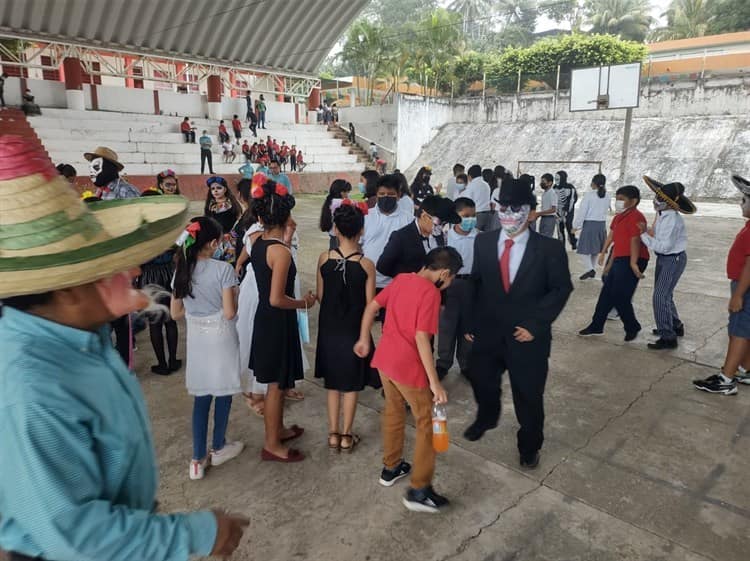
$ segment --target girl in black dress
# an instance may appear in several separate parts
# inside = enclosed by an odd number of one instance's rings
[[[295,381],[303,378],[302,358],[296,310],[312,307],[318,298],[310,291],[301,299],[294,299],[294,282],[296,270],[290,249],[283,241],[286,229],[293,226],[291,211],[295,202],[285,187],[269,180],[262,185],[254,186],[251,192],[253,212],[264,228],[264,234],[252,244],[250,262],[255,275],[258,291],[258,304],[255,317],[249,364],[258,382],[268,384],[264,410],[265,439],[261,459],[268,461],[293,462],[304,460],[304,455],[297,450],[286,447],[284,443],[301,436],[304,430],[296,425],[285,429],[283,422],[284,391],[294,387]]]
[[[377,371],[370,367],[371,352],[367,358],[361,359],[354,354],[353,348],[359,337],[358,331],[365,307],[375,297],[375,264],[361,253],[359,242],[364,226],[364,215],[367,210],[366,203],[354,203],[346,198],[333,213],[334,228],[339,243],[338,248],[322,253],[318,261],[317,284],[317,296],[321,303],[319,318],[315,376],[323,379],[327,394],[329,428],[328,445],[330,450],[351,452],[360,440],[352,430],[359,392],[368,384],[372,385],[378,377]],[[340,416],[343,401],[343,430],[340,430]]]

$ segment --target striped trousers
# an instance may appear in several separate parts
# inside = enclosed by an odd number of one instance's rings
[[[673,298],[675,288],[686,267],[687,257],[685,252],[666,255],[657,254],[653,300],[653,307],[655,320],[659,336],[663,339],[670,340],[675,340],[677,336],[674,330],[682,325]]]

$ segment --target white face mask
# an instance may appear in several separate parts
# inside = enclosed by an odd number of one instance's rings
[[[615,203],[615,211],[617,214],[622,213],[625,209],[625,201],[620,200],[616,200]]]
[[[527,223],[530,212],[530,205],[522,205],[518,211],[514,211],[508,206],[505,211],[499,210],[498,214],[502,228],[508,236],[513,236],[519,232],[524,226]]]
[[[90,161],[89,169],[89,173],[91,181],[94,182],[97,176],[101,173],[103,166],[103,158],[97,157]]]

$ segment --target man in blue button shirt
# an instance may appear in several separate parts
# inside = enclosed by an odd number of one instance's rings
[[[0,549],[9,552],[11,561],[30,559],[61,561],[99,560],[116,561],[182,561],[197,555],[229,556],[237,546],[248,520],[215,511],[163,515],[155,512],[158,471],[145,403],[137,380],[112,346],[107,322],[145,306],[146,296],[132,288],[132,280],[139,272],[138,266],[171,245],[184,226],[188,202],[177,196],[158,205],[149,201],[158,197],[105,202],[89,208],[81,206],[77,196],[38,149],[18,137],[0,137],[0,191],[12,196],[2,210],[9,221],[0,234],[0,244],[15,251],[0,253],[0,451]],[[47,205],[34,204],[34,193],[56,192]],[[116,234],[104,228],[100,217],[122,226]],[[42,229],[53,217],[56,221],[53,229]]]

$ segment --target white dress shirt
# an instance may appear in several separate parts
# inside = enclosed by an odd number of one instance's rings
[[[598,195],[597,190],[591,189],[585,193],[575,213],[573,223],[573,229],[577,230],[581,229],[585,221],[592,221],[605,222],[609,213],[611,200],[608,192],[602,199]]]
[[[474,245],[478,230],[475,228],[467,234],[461,234],[456,232],[457,226],[451,226],[448,232],[446,241],[447,245],[456,249],[461,256],[464,264],[457,274],[462,275],[470,274],[473,266],[474,252]]]
[[[409,215],[399,208],[389,215],[382,214],[377,206],[369,210],[365,217],[364,232],[360,242],[365,256],[376,264],[384,249],[390,237],[391,233],[407,225],[414,220],[413,214]],[[382,288],[386,287],[392,279],[376,271],[376,287]]]
[[[644,245],[658,254],[667,255],[680,253],[686,250],[687,246],[687,233],[683,218],[680,213],[671,209],[659,212],[654,229],[654,237],[652,237],[645,232],[641,235],[641,239]]]
[[[523,258],[530,235],[528,227],[524,232],[513,238],[514,243],[509,250],[511,251],[509,264],[511,285],[513,283]],[[498,271],[500,262],[505,250],[505,241],[510,238],[503,230],[499,236],[498,247]]]
[[[491,191],[489,185],[480,177],[471,179],[467,185],[466,189],[462,192],[460,196],[469,198],[474,201],[477,213],[482,212],[490,211],[490,199]]]

